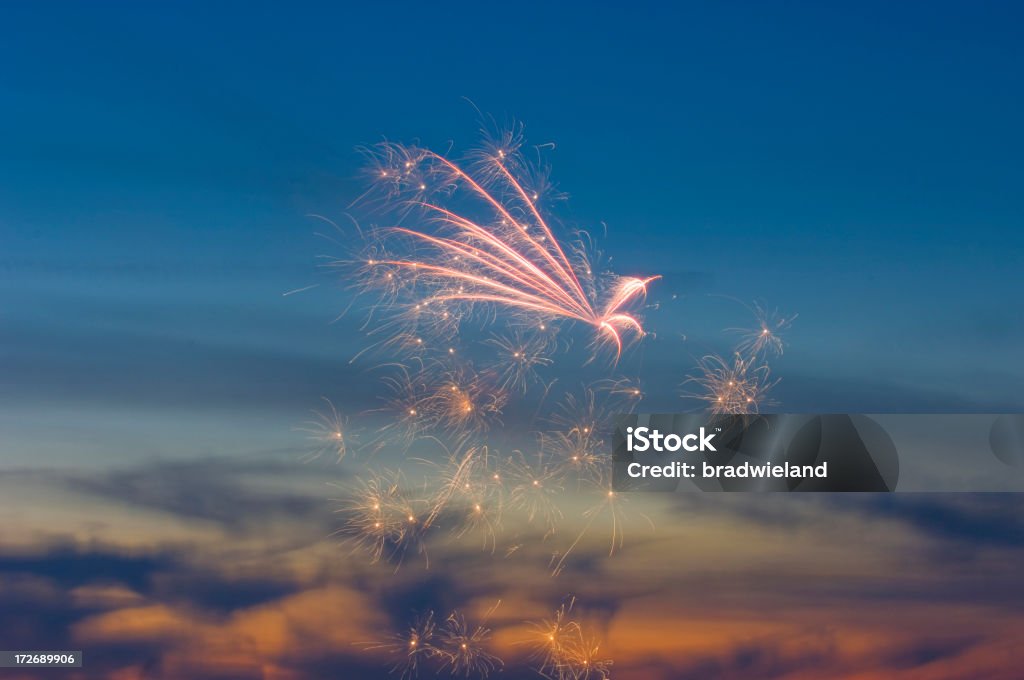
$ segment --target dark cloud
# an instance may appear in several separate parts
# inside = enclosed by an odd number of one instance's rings
[[[0,574],[29,574],[49,581],[56,587],[69,590],[80,585],[96,581],[124,584],[141,592],[147,592],[151,586],[151,577],[155,572],[172,570],[180,564],[180,556],[170,552],[161,552],[134,554],[128,551],[99,546],[89,549],[78,548],[69,538],[45,543],[31,550],[6,550],[0,554]]]
[[[836,660],[836,647],[827,635],[813,636],[814,640],[804,640],[801,649],[795,653],[786,651],[778,640],[740,643],[724,654],[691,660],[684,660],[673,672],[672,676],[681,680],[694,680],[754,678],[770,679],[832,666]]]
[[[883,521],[899,521],[912,525],[915,530],[939,541],[956,544],[959,549],[987,547],[1024,548],[1024,508],[1017,493],[909,493],[905,494],[863,494],[826,496],[821,500],[830,507],[845,512],[860,512]]]
[[[302,537],[308,539],[310,533],[321,532],[332,523],[332,510],[325,498],[305,493],[255,487],[253,480],[287,477],[301,480],[314,469],[337,480],[344,479],[344,472],[336,466],[328,473],[322,465],[305,469],[296,463],[243,457],[235,459],[207,459],[179,462],[156,462],[149,465],[122,470],[113,469],[86,474],[65,474],[55,476],[63,485],[76,492],[102,497],[117,503],[171,514],[181,518],[212,521],[234,532],[256,529],[278,516],[310,530]]]

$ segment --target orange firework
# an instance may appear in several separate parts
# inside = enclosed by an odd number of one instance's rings
[[[420,407],[423,413],[432,419],[432,424],[453,436],[484,433],[500,415],[507,400],[507,395],[484,380],[467,366],[459,366],[453,369],[439,371],[439,376],[429,378],[428,389]]]

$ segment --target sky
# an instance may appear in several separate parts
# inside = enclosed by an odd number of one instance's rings
[[[10,2],[5,8],[0,121],[7,133],[0,165],[0,220],[3,374],[0,397],[8,409],[56,412],[66,421],[85,408],[147,417],[169,411],[226,411],[245,428],[244,413],[271,412],[293,419],[351,375],[347,360],[361,347],[355,318],[331,323],[350,301],[344,285],[319,269],[317,257],[342,255],[309,214],[371,222],[378,216],[348,206],[366,188],[358,148],[385,138],[465,151],[479,142],[480,114],[524,122],[529,143],[556,145],[546,158],[559,189],[569,194],[557,217],[598,234],[616,272],[663,274],[650,296],[663,307],[649,322],[659,338],[644,351],[680,362],[660,397],[661,411],[683,407],[673,392],[692,364],[726,329],[746,322],[745,308],[708,295],[755,301],[799,316],[778,372],[780,402],[793,411],[992,411],[1019,408],[1021,309],[1008,294],[1020,280],[1014,253],[1021,247],[1021,59],[1013,4],[847,5],[646,5],[634,9],[525,6],[518,12],[476,6],[374,5],[276,7],[272,4],[99,3],[85,7]],[[282,293],[319,282],[309,293],[283,297]]]
[[[479,142],[481,121],[522,122],[530,144],[543,145],[554,183],[569,197],[555,207],[561,222],[596,234],[616,273],[663,276],[650,289],[646,339],[630,360],[651,375],[647,411],[692,410],[679,391],[697,356],[727,350],[726,329],[745,324],[755,301],[796,317],[773,369],[777,412],[1016,412],[1022,408],[1020,254],[1024,248],[1021,7],[1014,3],[633,3],[627,8],[597,3],[117,3],[5,2],[0,12],[0,473],[2,517],[25,525],[0,558],[0,592],[53,614],[37,625],[106,651],[103,672],[139,673],[138,648],[169,678],[185,663],[153,640],[194,620],[249,636],[249,615],[283,619],[322,589],[372,623],[381,615],[360,595],[353,564],[331,565],[323,469],[298,465],[305,443],[295,429],[325,397],[344,407],[377,402],[380,385],[369,364],[349,361],[366,345],[347,280],[320,265],[349,245],[312,214],[346,225],[374,223],[380,216],[353,201],[367,189],[361,147],[384,139],[423,143],[459,156]],[[719,623],[753,646],[708,642],[677,673],[727,678],[761,667],[765,677],[871,677],[880,670],[852,663],[859,649],[885,649],[907,678],[957,677],[927,665],[935,649],[950,650],[964,669],[979,655],[998,659],[1021,626],[1019,589],[1003,561],[1019,559],[1021,515],[1013,496],[865,502],[855,507],[825,499],[776,508],[796,529],[772,528],[780,542],[725,556],[724,586],[754,596],[759,564],[785,582],[772,606],[795,607],[786,627],[766,629],[749,604],[731,602]],[[856,561],[815,522],[825,551],[808,564],[804,518],[820,513],[867,537],[877,525],[920,568],[901,596],[909,622],[932,618],[923,601],[963,587],[934,606],[943,618],[962,615],[986,630],[968,635],[965,627],[889,644],[890,628],[851,603],[890,596],[886,579],[905,565],[883,545]],[[828,617],[800,604],[801,580],[836,577],[828,611],[850,612],[841,643],[817,631]],[[266,678],[316,673],[284,652],[294,631],[278,622],[276,646],[256,635]],[[237,602],[205,602],[203,592],[178,596],[164,578],[205,579],[213,573],[247,593]],[[765,519],[712,500],[702,511],[744,535],[760,535]],[[687,580],[712,572],[722,537],[698,530]],[[297,570],[246,589],[249,576],[294,548]],[[617,572],[656,570],[642,555],[608,567],[594,550],[594,569],[611,581]],[[929,502],[993,541],[927,523]],[[137,633],[115,615],[139,606],[152,616],[149,632]],[[259,493],[230,480],[253,465]],[[248,524],[247,511],[274,526],[264,539]],[[210,643],[210,658],[227,657],[233,638]],[[58,606],[58,593],[74,591],[81,608]],[[82,572],[105,562],[110,578],[89,579]],[[625,588],[620,605],[645,606]],[[286,542],[308,520],[298,548]],[[695,607],[710,613],[713,597]]]

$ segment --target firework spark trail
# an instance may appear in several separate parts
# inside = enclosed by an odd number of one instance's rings
[[[484,550],[495,551],[504,507],[505,492],[501,476],[496,466],[497,456],[491,456],[487,446],[469,448],[460,463],[453,457],[441,471],[439,477],[440,487],[434,507],[435,519],[448,508],[455,519],[452,533],[458,538],[475,533],[480,535]]]
[[[496,548],[501,517],[504,507],[504,490],[501,477],[493,463],[498,459],[491,455],[486,446],[468,448],[460,460],[456,455],[450,456],[447,464],[439,468],[437,478],[439,488],[431,503],[431,508],[423,522],[427,529],[443,518],[453,519],[453,533],[458,539],[475,532],[480,534],[484,549],[493,553]]]
[[[639,381],[622,378],[620,379],[607,379],[599,382],[595,387],[595,391],[604,389],[610,396],[623,400],[622,407],[623,411],[631,411],[634,405],[638,402],[643,399],[644,394]]]
[[[628,501],[626,496],[615,491],[610,481],[599,482],[600,498],[598,502],[584,511],[581,516],[586,521],[571,544],[559,555],[552,556],[551,576],[557,576],[565,569],[569,557],[599,519],[606,521],[610,532],[608,556],[612,557],[616,551],[623,547],[625,540],[625,525],[629,518],[625,508]],[[655,527],[653,521],[645,514],[639,513],[653,531]]]
[[[563,318],[588,324],[613,343],[617,359],[623,350],[624,333],[644,334],[642,323],[628,308],[645,297],[648,284],[659,277],[616,277],[600,294],[582,247],[571,248],[571,258],[538,207],[539,193],[528,190],[518,173],[524,165],[511,138],[506,147],[483,153],[476,176],[448,158],[429,150],[392,144],[381,145],[376,152],[378,182],[384,183],[403,214],[420,213],[422,227],[393,226],[376,231],[378,239],[363,262],[363,280],[368,287],[381,290],[385,304],[393,304],[404,291],[427,289],[427,293],[405,308],[407,312],[442,309],[441,315],[463,316],[453,308],[488,305],[521,313],[529,318]],[[460,188],[490,213],[481,221],[456,208],[445,207],[431,197],[452,195]],[[409,254],[390,251],[393,244],[409,244]]]

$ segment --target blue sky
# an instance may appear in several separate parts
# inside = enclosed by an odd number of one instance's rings
[[[648,318],[657,335],[643,351],[662,377],[653,407],[683,408],[673,390],[699,355],[721,342],[721,330],[744,322],[744,307],[708,295],[726,295],[799,314],[786,355],[776,366],[782,410],[936,411],[1019,409],[1024,315],[1019,304],[1024,134],[1020,8],[1012,3],[913,3],[633,5],[630,12],[588,5],[331,5],[95,3],[88,5],[7,3],[0,33],[0,341],[2,425],[13,433],[7,460],[63,459],[70,441],[108,455],[168,455],[289,446],[291,425],[321,397],[375,389],[347,360],[361,345],[353,319],[330,323],[349,301],[343,285],[317,270],[315,256],[337,253],[307,213],[343,219],[349,202],[363,190],[357,146],[386,138],[467,149],[477,141],[477,108],[501,120],[523,120],[530,143],[552,143],[553,180],[570,195],[560,214],[567,222],[609,232],[603,244],[618,272],[665,274],[650,298],[662,306]],[[149,422],[175,433],[155,442]],[[320,282],[309,292],[283,298],[282,292]]]

